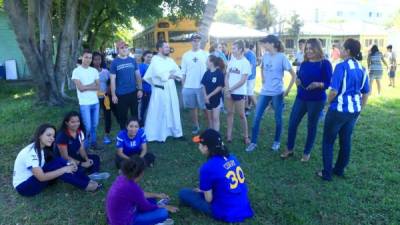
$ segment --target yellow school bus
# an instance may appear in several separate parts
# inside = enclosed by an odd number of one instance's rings
[[[177,64],[180,65],[182,56],[185,52],[191,49],[191,41],[190,39],[192,34],[198,32],[198,26],[194,20],[189,20],[185,19],[174,23],[164,19],[160,20],[140,33],[136,35],[133,39],[133,46],[135,49],[156,51],[155,46],[158,40],[166,40],[171,48],[171,52],[170,56],[174,59]],[[208,47],[204,48],[208,50]]]

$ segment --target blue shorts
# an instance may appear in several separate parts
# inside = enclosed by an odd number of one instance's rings
[[[394,78],[396,73],[395,71],[389,71],[388,74],[390,78]]]
[[[239,101],[245,99],[245,95],[233,94],[231,94],[231,97],[233,101]]]

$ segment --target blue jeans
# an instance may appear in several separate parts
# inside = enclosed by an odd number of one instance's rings
[[[282,131],[282,116],[284,103],[283,100],[283,94],[275,96],[270,96],[260,95],[257,101],[257,102],[254,121],[253,120],[252,133],[251,142],[253,143],[257,143],[257,141],[259,130],[260,123],[265,110],[269,103],[272,101],[272,106],[274,110],[275,118],[275,136],[274,141],[276,142],[280,142],[280,139]]]
[[[87,105],[80,105],[80,111],[85,129],[86,129],[86,134],[84,146],[86,150],[87,149],[92,145],[96,145],[96,130],[98,125],[99,119],[99,103],[95,103],[97,104]]]
[[[164,208],[159,208],[157,209],[152,211],[144,212],[138,212],[136,216],[136,217],[132,223],[132,225],[152,225],[163,222],[164,221],[168,218],[168,211]]]
[[[344,168],[348,165],[350,156],[351,148],[351,138],[354,126],[355,126],[359,113],[352,113],[340,112],[332,110],[329,110],[326,116],[324,126],[322,149],[323,167],[322,173],[325,180],[331,180],[333,173],[339,176],[343,176],[344,172]],[[332,168],[333,158],[333,149],[336,138],[339,134],[339,144],[340,148],[337,160],[334,168]]]
[[[40,193],[42,191],[49,185],[49,181],[39,181],[35,176],[31,176],[31,177],[16,187],[17,192],[23,196],[33,196]],[[71,184],[81,189],[85,189],[87,186],[90,180],[85,174],[79,171],[74,172],[76,173],[65,173],[57,178],[60,179],[67,183]],[[67,161],[60,157],[54,159],[49,162],[46,162],[42,169],[46,172],[54,171],[63,167],[67,165]]]
[[[310,155],[316,137],[319,118],[324,106],[325,101],[304,101],[298,98],[296,98],[291,111],[289,122],[288,132],[287,149],[291,152],[294,148],[298,125],[299,125],[303,117],[307,112],[307,136],[306,143],[304,149],[304,155]]]
[[[185,188],[180,190],[179,194],[179,198],[182,205],[185,205],[190,207],[207,215],[212,216],[211,208],[209,203],[205,200],[204,195],[203,193],[196,192],[191,189],[187,188]]]

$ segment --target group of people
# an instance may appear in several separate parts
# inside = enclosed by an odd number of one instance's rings
[[[144,173],[145,168],[154,166],[155,156],[148,150],[147,141],[165,142],[169,135],[180,140],[183,136],[176,82],[182,82],[182,98],[184,108],[189,109],[193,126],[192,134],[197,135],[201,130],[199,116],[202,111],[206,116],[208,129],[193,138],[200,151],[207,159],[199,171],[199,187],[192,189],[182,189],[179,193],[180,202],[219,220],[230,222],[240,222],[253,216],[244,175],[238,159],[229,152],[220,133],[220,109],[226,106],[227,118],[226,143],[233,141],[233,123],[235,111],[239,117],[247,153],[257,148],[260,126],[265,110],[270,107],[274,110],[275,126],[275,135],[271,148],[274,152],[279,150],[283,124],[284,99],[290,92],[293,86],[297,85],[297,94],[290,114],[286,147],[279,157],[286,159],[294,155],[295,143],[298,126],[307,113],[307,136],[301,161],[308,162],[316,137],[318,124],[326,104],[328,108],[325,118],[322,146],[323,169],[315,174],[325,180],[332,180],[332,175],[343,176],[350,157],[352,132],[361,111],[367,101],[370,90],[368,74],[359,61],[362,59],[360,42],[353,39],[346,40],[340,50],[342,62],[338,63],[333,71],[331,62],[326,59],[319,39],[308,39],[302,43],[304,48],[296,57],[296,73],[284,52],[284,48],[278,37],[271,35],[259,40],[265,51],[261,61],[262,88],[257,100],[254,96],[254,85],[256,73],[257,59],[249,44],[239,40],[232,43],[232,52],[228,57],[217,44],[209,54],[200,48],[201,35],[195,34],[191,38],[192,49],[183,55],[180,68],[169,55],[170,50],[168,43],[162,40],[156,44],[157,54],[147,51],[143,53],[142,64],[137,65],[136,60],[130,57],[127,46],[123,41],[117,43],[118,55],[111,64],[110,71],[104,68],[101,55],[84,50],[81,63],[73,72],[72,79],[76,85],[81,113],[71,112],[66,115],[57,134],[54,126],[46,124],[39,127],[32,142],[19,153],[15,162],[13,184],[19,194],[26,196],[35,195],[57,178],[85,190],[92,191],[98,190],[101,186],[96,180],[107,178],[109,173],[100,173],[100,157],[87,152],[88,148],[98,149],[96,142],[96,129],[98,124],[99,108],[103,109],[105,121],[105,132],[104,143],[110,143],[111,112],[114,111],[120,127],[116,140],[116,151],[115,162],[120,174],[109,189],[106,200],[107,221],[111,224],[155,224],[167,220],[169,212],[176,212],[179,208],[168,205],[169,197],[165,193],[145,193],[138,184]],[[252,105],[256,107],[250,136],[248,132],[246,109]],[[340,140],[340,148],[337,161],[333,168],[333,146],[338,135]],[[286,89],[283,78],[286,70],[292,76]],[[128,120],[128,110],[132,117]]]

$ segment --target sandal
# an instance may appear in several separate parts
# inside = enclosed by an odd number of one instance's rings
[[[286,159],[290,157],[294,156],[294,152],[293,151],[285,150],[285,152],[284,152],[280,155],[281,159]]]

